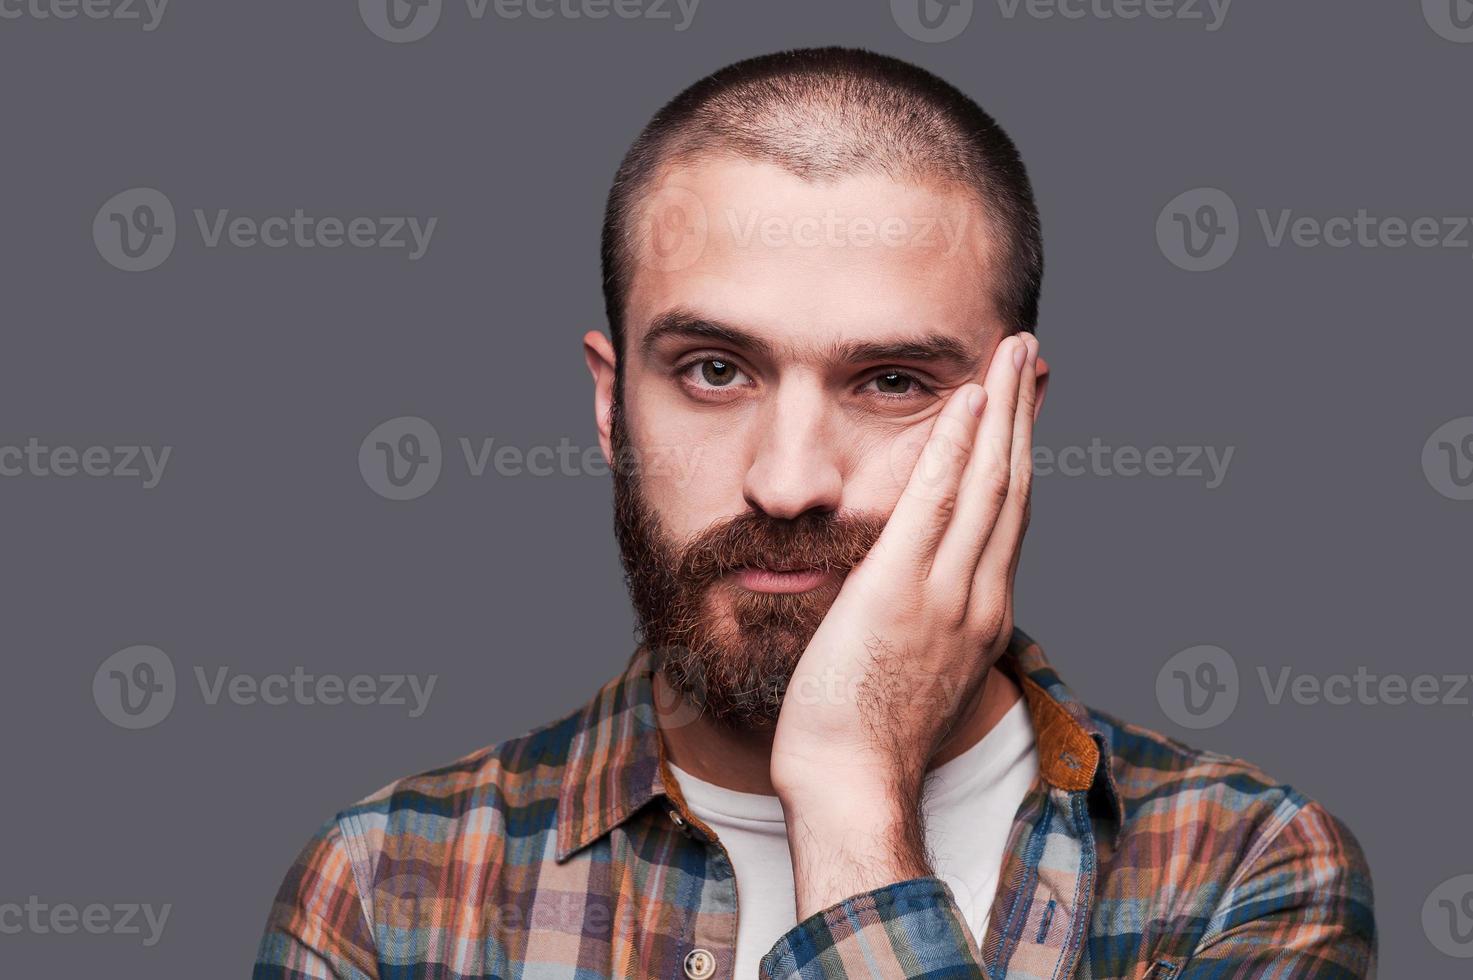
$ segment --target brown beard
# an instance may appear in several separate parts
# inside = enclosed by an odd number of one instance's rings
[[[800,658],[837,595],[845,574],[866,555],[884,528],[886,517],[810,510],[792,519],[777,519],[753,510],[714,522],[683,545],[671,539],[642,491],[638,450],[629,444],[617,398],[611,413],[611,451],[616,535],[641,641],[650,649],[654,666],[691,707],[730,729],[770,729],[775,726],[788,683]],[[805,592],[782,594],[753,592],[720,579],[742,568],[782,570],[796,565],[837,571],[825,585]]]

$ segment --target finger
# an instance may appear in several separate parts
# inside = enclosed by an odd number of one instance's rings
[[[939,547],[930,575],[939,582],[953,583],[968,591],[984,547],[1009,491],[1011,466],[1010,457],[1021,369],[1017,362],[1018,355],[1026,356],[1026,346],[1020,337],[1006,337],[997,347],[988,368],[986,383],[988,402],[979,426],[970,461],[961,479],[956,514]]]
[[[913,466],[904,489],[875,547],[883,554],[894,554],[924,570],[931,565],[936,547],[954,512],[961,476],[971,455],[980,416],[987,400],[987,394],[980,385],[969,383],[956,390],[942,408]]]
[[[1036,368],[1039,345],[1037,339],[1029,334],[1027,358],[1022,373],[1013,430],[1009,492],[993,531],[986,544],[973,581],[973,594],[999,596],[1011,593],[1031,508],[1033,426],[1037,400]]]

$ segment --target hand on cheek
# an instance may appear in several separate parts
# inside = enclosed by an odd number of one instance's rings
[[[883,533],[863,561],[852,570],[796,668],[787,690],[831,690],[840,696],[799,703],[785,698],[774,739],[770,776],[793,826],[801,822],[806,832],[790,836],[801,914],[877,885],[927,873],[919,826],[920,791],[927,762],[1012,636],[1014,571],[1028,517],[1037,342],[1029,335],[1005,338],[988,368],[985,387],[965,384],[948,398],[929,431]],[[864,869],[855,881],[836,883],[816,870],[836,866]]]

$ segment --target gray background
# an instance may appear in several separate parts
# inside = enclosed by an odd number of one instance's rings
[[[1473,215],[1467,100],[1473,45],[1441,38],[1417,4],[1240,3],[1213,32],[1202,21],[1040,18],[979,2],[964,33],[942,44],[907,37],[886,3],[704,1],[685,32],[664,19],[470,18],[461,0],[423,41],[394,45],[370,33],[352,3],[176,3],[155,31],[121,20],[0,19],[4,194],[0,444],[173,446],[164,479],[1,477],[5,784],[0,902],[172,904],[159,944],[124,935],[0,935],[0,971],[7,975],[173,977],[247,973],[272,895],[292,856],[324,818],[396,777],[438,765],[570,711],[620,667],[632,646],[604,476],[470,476],[456,439],[534,446],[596,443],[580,334],[603,324],[596,251],[602,204],[620,154],[657,105],[698,76],[742,56],[811,43],[861,44],[917,61],[973,94],[1018,140],[1040,199],[1047,257],[1041,338],[1054,375],[1037,443],[1235,447],[1227,479],[1043,475],[1019,583],[1019,616],[1079,694],[1100,708],[1193,743],[1251,759],[1346,818],[1374,868],[1383,976],[1465,977],[1469,963],[1440,953],[1422,925],[1423,904],[1441,881],[1473,870],[1467,835],[1470,705],[1270,704],[1255,673],[1466,674],[1472,504],[1436,492],[1420,461],[1425,440],[1446,421],[1471,415],[1470,248],[1269,247],[1255,214]],[[439,217],[426,257],[376,249],[204,248],[190,211]],[[430,707],[206,704],[192,672],[286,673],[437,673]],[[360,442],[379,422],[405,414],[429,419],[445,442],[444,473],[428,495],[398,503],[373,493],[355,465]],[[89,229],[104,200],[134,186],[159,188],[179,211],[179,243],[157,270],[125,274],[102,260]],[[1229,650],[1242,674],[1238,709],[1218,727],[1194,732],[1173,723],[1154,693],[1156,673],[1174,653],[1202,643]],[[1174,196],[1201,186],[1223,189],[1242,212],[1242,239],[1231,261],[1212,272],[1183,272],[1157,246],[1156,219]],[[136,643],[164,649],[179,672],[178,702],[162,724],[130,732],[107,721],[91,688],[105,658]]]

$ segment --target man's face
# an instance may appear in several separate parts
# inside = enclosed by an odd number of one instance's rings
[[[992,304],[994,274],[983,209],[962,188],[861,175],[812,184],[771,164],[721,157],[676,168],[648,193],[632,227],[641,239],[626,304],[622,402],[610,413],[605,452],[633,455],[638,467],[615,460],[616,527],[641,629],[672,685],[725,723],[752,728],[774,725],[788,678],[843,581],[879,535],[947,396],[966,381],[980,381],[1005,329]],[[606,392],[611,370],[590,353],[590,366]]]

